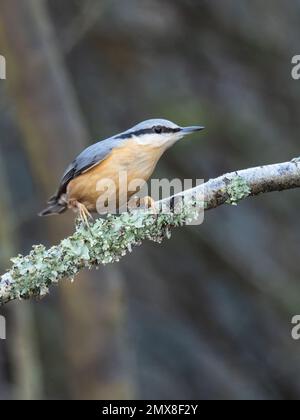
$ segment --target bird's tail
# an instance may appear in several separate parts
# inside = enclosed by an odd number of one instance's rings
[[[57,215],[62,213],[66,211],[67,209],[67,204],[58,197],[54,196],[48,201],[49,206],[38,214],[39,216],[44,217],[44,216]]]

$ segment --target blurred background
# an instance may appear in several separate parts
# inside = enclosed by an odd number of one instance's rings
[[[43,243],[49,247],[73,231],[73,215],[69,213],[57,218],[41,219],[36,216],[55,189],[64,169],[80,150],[89,144],[123,130],[142,120],[155,117],[169,118],[179,124],[204,124],[205,132],[176,145],[160,160],[155,177],[211,178],[233,170],[291,159],[299,154],[299,131],[300,83],[291,78],[291,57],[299,53],[300,1],[190,0],[47,0],[0,0],[0,51],[7,61],[7,80],[0,80],[0,264],[2,273],[10,266],[9,258],[19,253],[28,253],[32,244]],[[41,302],[17,302],[0,309],[7,318],[7,341],[0,341],[0,399],[297,399],[300,395],[300,343],[291,339],[291,317],[300,313],[299,251],[300,247],[299,217],[300,201],[298,190],[266,195],[242,202],[238,207],[226,206],[206,213],[204,225],[177,229],[170,240],[161,245],[146,243],[117,264],[81,273],[74,283],[63,282]]]

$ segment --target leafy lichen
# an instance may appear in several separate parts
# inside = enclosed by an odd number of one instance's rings
[[[59,245],[54,246],[47,250],[43,245],[34,246],[27,256],[20,255],[11,260],[13,264],[9,272],[0,277],[0,305],[14,299],[23,299],[31,297],[42,297],[48,293],[49,286],[64,278],[72,278],[83,268],[91,268],[98,265],[116,262],[135,246],[139,245],[146,239],[160,243],[164,238],[169,238],[172,227],[184,225],[198,217],[198,211],[193,200],[183,205],[180,212],[171,212],[154,214],[150,211],[140,210],[115,216],[109,215],[104,219],[98,219],[88,227],[80,223],[76,223],[76,229],[73,235],[61,241]]]
[[[228,195],[228,197],[226,201],[227,204],[236,205],[241,200],[249,196],[251,192],[251,190],[246,180],[242,177],[238,175],[234,176],[226,186],[226,191]]]

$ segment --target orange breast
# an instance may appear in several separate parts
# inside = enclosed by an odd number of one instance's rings
[[[70,182],[67,189],[67,198],[69,202],[77,201],[85,205],[89,211],[94,211],[99,210],[99,205],[104,199],[117,200],[116,204],[118,209],[120,196],[126,202],[130,196],[136,193],[136,191],[128,191],[128,187],[133,185],[133,180],[142,180],[146,182],[152,174],[159,159],[164,151],[164,149],[147,145],[142,145],[133,140],[129,140],[120,147],[114,149],[106,159],[86,172],[77,177]]]

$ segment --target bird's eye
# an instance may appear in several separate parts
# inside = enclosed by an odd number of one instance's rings
[[[159,134],[160,133],[162,132],[162,126],[154,126],[153,128],[154,132]]]

